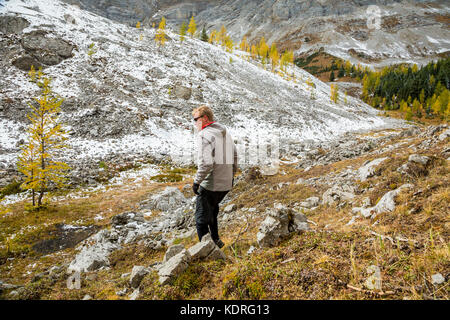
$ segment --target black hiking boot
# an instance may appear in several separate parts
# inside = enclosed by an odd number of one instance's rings
[[[221,248],[225,245],[224,244],[219,238],[218,240],[214,241],[216,245],[220,248]]]

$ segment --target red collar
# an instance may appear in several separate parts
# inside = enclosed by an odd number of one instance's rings
[[[202,130],[206,127],[210,125],[216,121],[211,121],[213,122],[210,122],[202,126],[201,130]]]

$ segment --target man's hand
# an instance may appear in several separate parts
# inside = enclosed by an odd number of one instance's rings
[[[194,194],[199,195],[198,191],[199,187],[199,184],[195,183],[194,183],[192,188],[194,193]]]

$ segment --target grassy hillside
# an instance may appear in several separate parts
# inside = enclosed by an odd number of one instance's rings
[[[439,272],[446,280],[450,274],[449,222],[448,217],[450,198],[450,177],[448,161],[443,154],[448,153],[449,143],[448,138],[429,145],[419,153],[432,159],[426,166],[415,166],[409,174],[398,173],[397,168],[401,166],[421,143],[427,144],[428,135],[399,135],[391,130],[367,134],[358,138],[390,136],[384,143],[375,146],[373,152],[379,151],[376,157],[389,157],[390,161],[383,162],[377,169],[376,176],[355,184],[357,190],[355,199],[336,205],[320,205],[306,213],[312,230],[301,234],[293,234],[278,246],[267,249],[257,249],[251,254],[246,253],[251,246],[257,247],[256,236],[266,208],[281,203],[291,207],[311,196],[320,196],[331,186],[336,177],[345,176],[346,170],[356,170],[374,157],[373,153],[313,167],[306,170],[293,163],[282,164],[279,173],[273,176],[264,176],[245,171],[228,197],[230,203],[236,204],[237,210],[231,219],[219,223],[228,261],[193,262],[171,285],[159,286],[156,271],[146,276],[140,286],[140,299],[449,299],[448,282],[434,284],[431,277]],[[56,236],[51,233],[57,223],[94,225],[98,228],[108,228],[109,220],[113,215],[135,209],[140,201],[170,185],[181,189],[187,183],[191,183],[192,171],[182,182],[164,183],[145,181],[137,188],[132,181],[100,192],[86,193],[83,198],[56,202],[40,212],[27,212],[23,201],[12,205],[10,213],[1,218],[2,244],[9,237],[8,247],[3,246],[0,270],[3,281],[24,286],[17,295],[10,296],[11,290],[3,290],[2,299],[81,299],[87,294],[96,299],[129,299],[128,277],[122,275],[131,271],[134,265],[149,265],[162,260],[167,246],[156,250],[147,248],[141,243],[128,244],[110,256],[111,265],[109,270],[83,273],[80,290],[67,290],[65,271],[50,276],[41,273],[54,266],[66,267],[75,254],[73,247],[44,254],[33,250],[33,244]],[[351,225],[352,208],[369,199],[371,205],[375,205],[386,192],[396,189],[404,183],[412,183],[414,187],[399,194],[395,211],[380,214],[375,220],[359,218]],[[381,269],[382,290],[368,290],[364,284],[370,275],[366,269],[374,264]],[[188,247],[197,242],[195,233],[191,236],[176,239],[174,243],[180,243]],[[105,219],[98,221],[93,218],[101,213]],[[325,155],[332,151],[321,149],[318,153]],[[127,295],[117,295],[127,287]],[[298,183],[300,178],[311,183]],[[188,189],[186,195],[192,195]]]

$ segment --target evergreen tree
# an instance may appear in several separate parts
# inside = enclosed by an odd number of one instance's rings
[[[225,46],[225,40],[227,36],[227,31],[224,25],[223,24],[219,32],[217,37],[217,41],[223,46]]]
[[[331,71],[329,80],[331,81],[329,82],[333,82],[335,80],[335,76],[334,71]]]
[[[227,51],[231,53],[233,52],[234,43],[233,42],[230,36],[227,35],[224,40],[223,43],[226,48]]]
[[[30,70],[28,74],[29,74],[30,80],[32,82],[36,82],[36,75],[37,75],[34,65],[31,65],[31,66]]]
[[[205,27],[203,27],[201,35],[201,40],[205,42],[208,42],[209,38],[205,29]]]
[[[342,65],[341,65],[338,72],[338,76],[339,78],[344,77],[345,73],[345,71]]]

